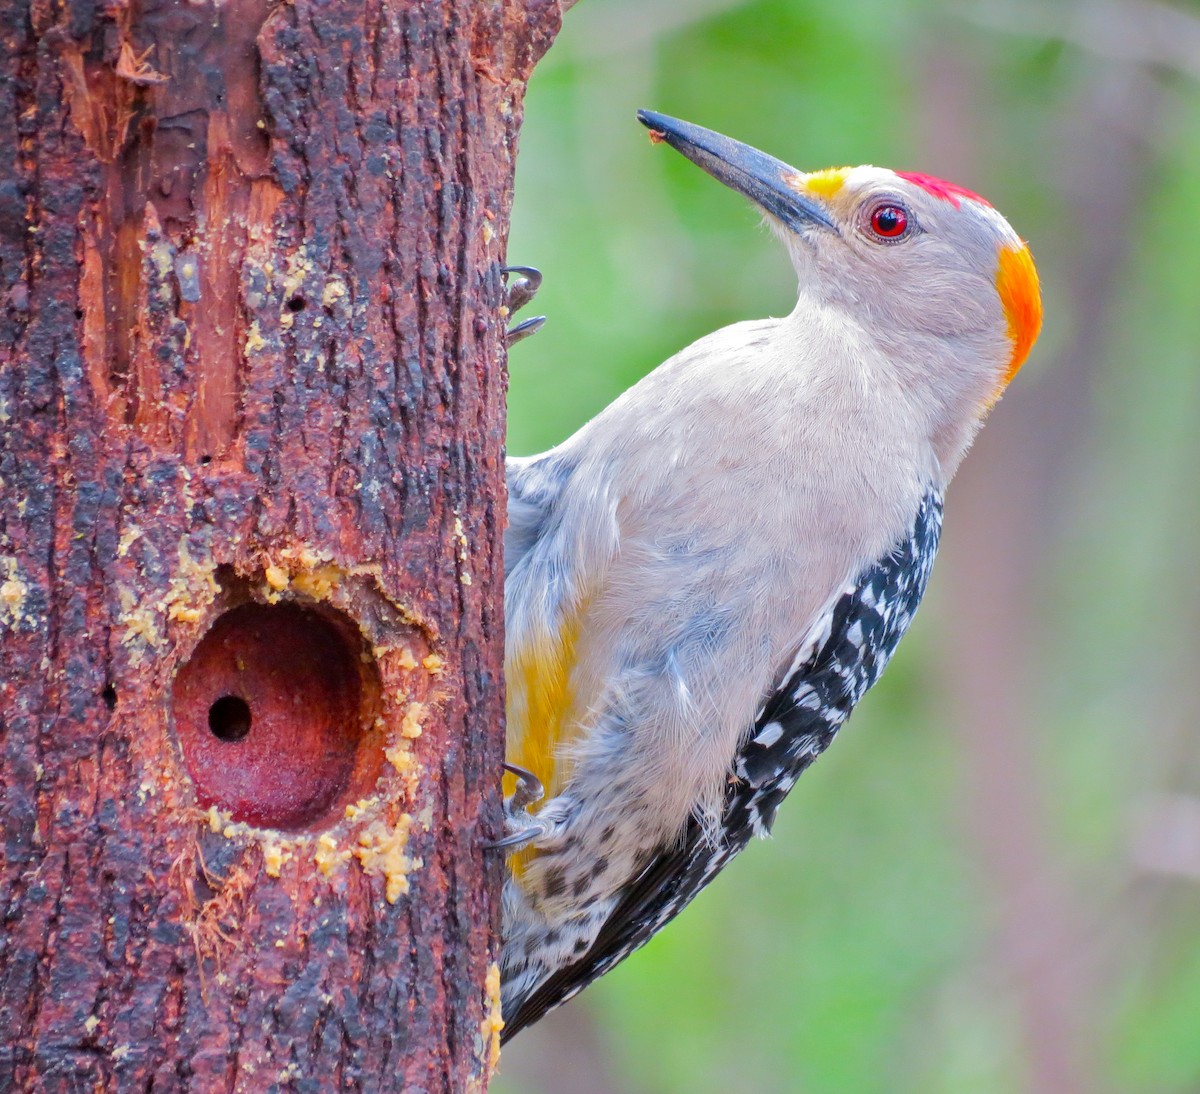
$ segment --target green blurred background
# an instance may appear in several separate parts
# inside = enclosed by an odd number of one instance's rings
[[[951,488],[942,553],[922,613],[882,682],[782,809],[772,842],[754,844],[652,944],[505,1050],[495,1094],[626,1092],[1171,1092],[1200,1090],[1200,658],[1196,537],[1200,504],[1200,12],[1153,3],[887,2],[883,0],[583,0],[533,77],[525,112],[509,258],[543,268],[546,329],[512,353],[510,451],[522,454],[552,446],[674,350],[722,324],[791,310],[793,274],[751,207],[664,147],[651,147],[633,112],[646,105],[733,135],[806,169],[866,161],[944,176],[987,195],[1030,242],[1041,269],[1047,316],[1044,336]]]

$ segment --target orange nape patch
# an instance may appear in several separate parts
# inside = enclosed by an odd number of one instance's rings
[[[987,200],[976,193],[965,188],[930,175],[918,173],[898,171],[897,176],[919,187],[938,199],[948,201],[957,209],[960,205],[961,199],[965,198],[990,208],[991,204]]]
[[[828,198],[839,192],[843,186],[850,169],[845,167],[820,170],[799,176],[799,187],[817,196]]]
[[[995,283],[1007,319],[1007,331],[1012,344],[1012,355],[1004,380],[1005,386],[1014,377],[1026,359],[1040,331],[1043,317],[1038,275],[1028,246],[1020,244],[1001,247]]]

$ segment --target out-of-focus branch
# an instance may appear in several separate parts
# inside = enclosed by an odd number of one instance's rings
[[[609,0],[603,3],[589,3],[573,18],[575,31],[543,64],[550,67],[566,59],[596,58],[614,54],[623,55],[650,47],[670,35],[731,10],[746,6],[746,0],[691,0],[686,4],[648,0]],[[579,0],[563,0],[562,7],[564,11],[574,6]]]
[[[1143,184],[1144,143],[1154,130],[1162,95],[1144,71],[1108,64],[1083,88],[1069,122],[1073,150],[1058,181],[1081,225],[1104,224],[1104,232],[1080,231],[1079,253],[1050,255],[1045,268],[1074,271],[1071,283],[1054,292],[1061,313],[1050,323],[1071,329],[1070,340],[1042,375],[1023,377],[984,433],[951,492],[940,585],[951,609],[944,615],[944,688],[962,740],[966,831],[989,887],[996,931],[991,963],[999,980],[1009,986],[1019,1011],[1027,1061],[1027,1090],[1059,1093],[1102,1089],[1082,1042],[1094,1001],[1090,974],[1098,965],[1083,941],[1090,916],[1066,881],[1067,865],[1055,849],[1047,793],[1041,777],[1033,695],[1038,693],[1037,589],[1043,582],[1069,470],[1090,432],[1090,392],[1107,335],[1100,317],[1110,314],[1132,246],[1134,197]],[[926,96],[934,166],[976,180],[982,149],[973,146],[972,102],[986,94],[977,77],[944,57],[927,66]]]
[[[1200,19],[1195,14],[1171,5],[1140,0],[1120,3],[1078,3],[1074,5],[1048,5],[1007,0],[979,4],[967,9],[967,17],[977,24],[1012,34],[1067,42],[1104,60],[1142,66],[1171,69],[1200,80]]]

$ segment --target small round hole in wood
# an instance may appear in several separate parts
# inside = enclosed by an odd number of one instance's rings
[[[216,700],[209,709],[208,716],[209,729],[219,740],[230,742],[242,741],[250,731],[252,719],[251,709],[246,701],[237,696],[227,695]]]
[[[264,827],[291,829],[311,827],[340,815],[345,804],[368,793],[380,771],[381,753],[373,728],[379,709],[378,673],[356,626],[338,612],[288,603],[273,605],[248,603],[221,614],[177,674],[173,694],[174,728],[201,807],[218,806],[237,820]]]

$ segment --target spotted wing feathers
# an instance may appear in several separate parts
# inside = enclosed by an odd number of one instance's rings
[[[693,820],[680,843],[655,855],[625,891],[588,950],[579,959],[556,970],[505,1013],[505,1041],[540,1018],[635,951],[681,911],[752,838],[770,833],[779,804],[805,769],[826,749],[863,695],[879,677],[916,612],[930,574],[941,530],[942,498],[931,491],[923,501],[908,535],[837,598],[819,638],[765,703],[734,763],[717,844]]]

